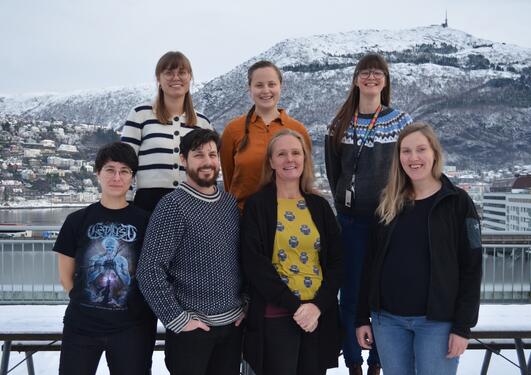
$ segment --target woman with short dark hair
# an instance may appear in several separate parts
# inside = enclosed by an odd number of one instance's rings
[[[74,374],[91,375],[95,374],[102,354],[104,351],[110,374],[127,374],[146,375],[149,371],[155,336],[152,312],[139,291],[136,275],[136,269],[149,217],[148,213],[126,202],[126,195],[138,167],[137,157],[133,149],[127,144],[116,142],[100,148],[96,158],[96,173],[101,190],[101,200],[67,216],[52,250],[58,253],[58,267],[60,280],[70,299],[64,318],[59,374]]]

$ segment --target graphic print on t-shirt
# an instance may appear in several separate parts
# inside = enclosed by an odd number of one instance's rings
[[[87,236],[90,240],[85,255],[82,270],[86,271],[83,276],[84,284],[84,297],[80,304],[101,308],[117,310],[126,309],[127,295],[131,285],[131,277],[134,271],[133,266],[137,262],[133,244],[137,236],[137,228],[132,225],[128,225],[117,223],[97,223],[90,226],[87,231]]]

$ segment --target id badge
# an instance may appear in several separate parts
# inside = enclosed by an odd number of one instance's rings
[[[355,198],[355,180],[356,176],[354,173],[352,177],[350,189],[347,189],[345,192],[345,206],[351,208],[354,200]]]
[[[347,189],[345,192],[345,206],[350,208],[352,204],[352,201],[353,195],[352,191]]]

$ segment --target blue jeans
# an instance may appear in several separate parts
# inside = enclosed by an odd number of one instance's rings
[[[340,310],[341,316],[345,330],[345,339],[343,343],[343,353],[346,366],[350,367],[354,365],[363,363],[363,359],[361,353],[361,348],[357,342],[355,331],[356,312],[358,299],[361,276],[367,245],[369,233],[369,218],[357,217],[338,213],[338,220],[342,229],[342,239],[344,251],[343,256],[343,261],[345,269],[345,279],[344,284],[340,291]],[[379,364],[380,362],[375,344],[372,348],[369,353],[368,364]]]
[[[394,315],[384,311],[379,312],[372,312],[371,316],[373,332],[378,345],[381,362],[385,375],[455,375],[458,367],[458,358],[447,359],[448,343],[451,326],[451,322],[443,322],[427,320],[425,316],[416,316],[406,317]]]

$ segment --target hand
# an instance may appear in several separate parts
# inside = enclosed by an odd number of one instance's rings
[[[239,326],[245,317],[245,313],[242,312],[242,313],[238,319],[236,320],[235,325],[237,327]]]
[[[365,326],[361,326],[356,329],[356,335],[359,346],[365,349],[372,349],[372,343],[374,342],[372,330],[370,325],[363,325]]]
[[[308,327],[308,332],[310,333],[314,332],[318,325],[318,320],[316,320],[314,324]]]
[[[460,336],[456,334],[451,333],[449,336],[448,347],[448,352],[446,358],[454,358],[459,356],[463,354],[466,349],[468,345],[468,339]]]
[[[318,318],[320,317],[321,313],[319,309],[315,304],[311,303],[304,303],[298,308],[293,317],[297,324],[306,332],[313,332],[316,328],[318,324]]]
[[[195,320],[193,319],[189,321],[182,330],[182,332],[186,332],[191,331],[198,329],[201,329],[205,331],[210,331],[210,327],[208,326],[204,323],[198,320]]]

